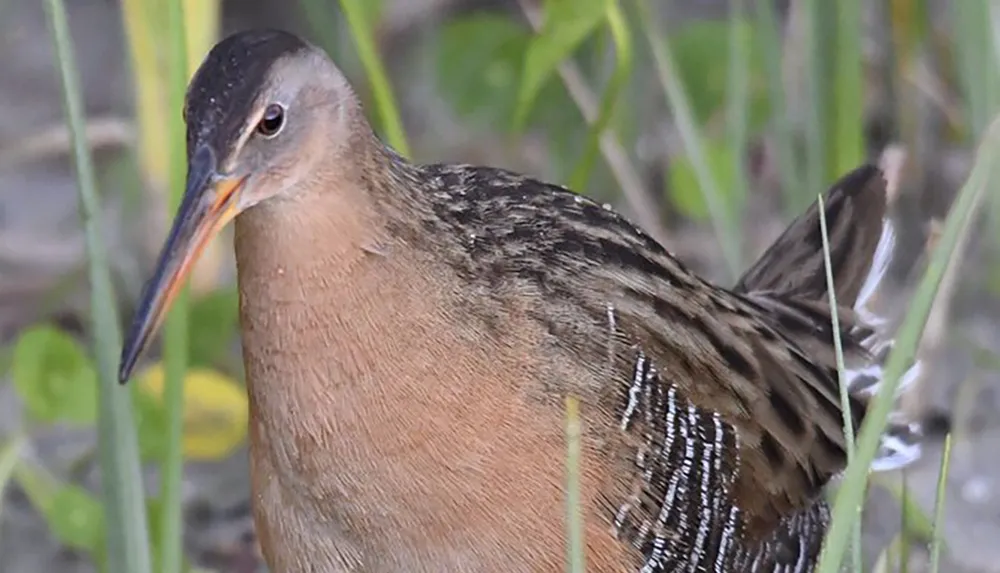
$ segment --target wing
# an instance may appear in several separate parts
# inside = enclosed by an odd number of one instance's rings
[[[671,442],[680,438],[704,442],[714,428],[695,428],[670,413],[690,410],[714,424],[717,419],[734,441],[727,454],[735,463],[731,492],[751,533],[761,535],[774,528],[782,516],[813,501],[830,478],[843,469],[846,455],[835,362],[822,362],[802,350],[807,341],[818,347],[833,339],[829,323],[819,322],[809,306],[789,311],[780,330],[760,315],[768,310],[719,290],[680,291],[668,288],[659,292],[633,292],[615,304],[618,326],[635,343],[633,364],[647,363],[651,373],[632,377],[626,395],[622,426],[651,444],[642,447],[661,452],[663,473],[689,465],[687,445]],[[863,414],[864,405],[856,400],[851,409],[856,416]],[[644,310],[654,308],[653,316]]]
[[[633,466],[623,492],[608,501],[618,537],[640,550],[650,571],[671,571],[696,565],[711,570],[732,570],[740,555],[782,560],[788,551],[774,551],[780,532],[808,525],[822,536],[822,525],[794,515],[810,516],[824,484],[844,467],[846,457],[836,371],[807,355],[785,333],[792,330],[818,340],[831,336],[829,328],[812,328],[803,310],[781,332],[760,317],[765,311],[722,290],[665,288],[651,292],[633,291],[613,303],[614,327],[629,344],[621,348],[615,420],[627,443],[621,463]],[[851,412],[863,413],[863,404],[854,403]],[[808,546],[812,537],[797,537]]]
[[[575,379],[568,390],[590,396],[612,425],[599,430],[615,452],[617,468],[602,495],[619,538],[641,551],[649,571],[675,571],[680,565],[733,570],[737,556],[761,555],[762,543],[786,530],[795,515],[813,515],[821,488],[845,466],[846,456],[830,314],[821,294],[826,293],[822,260],[805,245],[820,235],[809,233],[809,214],[778,242],[734,291],[715,286],[694,275],[657,242],[606,207],[561,188],[499,170],[456,166],[428,168],[428,180],[441,182],[433,216],[420,223],[455,237],[444,254],[474,292],[490,293],[468,309],[483,315],[515,308],[534,317],[566,362],[594,373],[593,384]],[[829,203],[844,214],[829,218],[842,237],[839,244],[879,244],[879,240],[859,239],[849,223],[854,212],[861,212],[858,187],[884,194],[871,171],[838,186],[845,199]],[[866,331],[844,312],[840,333],[849,355],[867,356],[862,343]],[[850,249],[837,248],[842,254],[833,263],[841,276],[865,276],[872,263],[856,263]],[[851,279],[841,298],[858,300],[864,288]],[[784,262],[782,245],[800,241],[804,247]],[[864,403],[854,397],[851,409],[857,423],[864,411]],[[798,275],[788,279],[789,267],[798,267]],[[880,222],[884,208],[871,218]]]

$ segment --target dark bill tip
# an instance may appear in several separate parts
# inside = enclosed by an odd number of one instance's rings
[[[135,314],[124,339],[118,374],[119,382],[124,384],[131,376],[138,361],[162,323],[171,305],[204,248],[237,213],[236,199],[245,179],[218,175],[214,153],[207,147],[199,147],[191,157],[184,197],[167,238],[158,258],[154,273],[143,289]]]

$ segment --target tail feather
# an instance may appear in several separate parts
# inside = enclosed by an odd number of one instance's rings
[[[871,310],[870,306],[875,294],[883,284],[883,280],[892,262],[896,247],[896,241],[897,237],[894,226],[888,217],[883,216],[882,231],[872,257],[871,267],[860,288],[854,308],[871,327],[884,325],[886,320]]]
[[[896,252],[896,234],[892,221],[888,216],[884,216],[881,235],[874,252],[870,269],[862,284],[853,307],[860,327],[866,328],[870,334],[862,340],[862,346],[868,350],[869,359],[853,367],[846,368],[845,377],[849,392],[853,395],[870,399],[878,393],[884,378],[884,365],[895,343],[889,319],[872,308],[874,301],[884,284],[884,280]],[[881,438],[879,448],[870,468],[877,472],[902,468],[916,461],[921,455],[922,432],[918,423],[907,421],[900,411],[892,413]],[[922,374],[922,361],[916,360],[903,374],[895,391],[897,399],[911,389]]]
[[[888,318],[874,308],[874,303],[884,286],[887,273],[896,252],[897,233],[887,213],[885,179],[878,167],[866,165],[850,173],[837,182],[824,197],[823,206],[830,244],[830,254],[842,333],[847,335],[851,347],[864,349],[845,357],[845,378],[849,393],[867,403],[879,390],[883,381],[885,361],[894,343],[892,330]],[[787,301],[814,301],[825,305],[829,301],[819,217],[819,204],[815,203],[808,211],[794,221],[737,283],[734,290],[758,300],[771,298],[779,308]],[[872,466],[874,472],[897,469],[915,461],[921,454],[921,433],[918,425],[908,421],[897,411],[891,417],[881,439],[880,447]],[[906,392],[921,375],[922,364],[918,360],[903,375],[896,393],[897,397]]]

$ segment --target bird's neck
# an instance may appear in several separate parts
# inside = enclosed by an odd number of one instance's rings
[[[251,406],[251,434],[256,455],[266,457],[276,470],[313,484],[309,474],[351,478],[339,468],[326,464],[334,461],[359,468],[371,462],[372,452],[363,452],[365,439],[378,444],[394,444],[393,433],[404,433],[421,422],[389,409],[406,403],[405,394],[430,393],[433,389],[415,387],[419,379],[406,375],[430,365],[409,365],[407,356],[420,340],[418,361],[448,349],[440,331],[446,331],[448,278],[426,250],[417,250],[399,233],[400,217],[392,210],[404,208],[384,198],[391,190],[361,189],[361,181],[352,181],[341,174],[336,183],[316,192],[303,192],[283,200],[265,202],[241,214],[236,221],[235,242],[239,282],[242,340]],[[350,460],[353,451],[366,459]]]

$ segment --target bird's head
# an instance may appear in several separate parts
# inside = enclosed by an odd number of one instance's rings
[[[355,95],[341,73],[321,50],[286,32],[268,30],[241,32],[223,39],[209,53],[189,84],[184,109],[187,137],[187,179],[183,199],[157,262],[155,272],[143,291],[135,317],[125,339],[119,369],[119,380],[125,383],[207,243],[239,214],[260,203],[294,199],[318,161],[349,152],[357,102]]]

